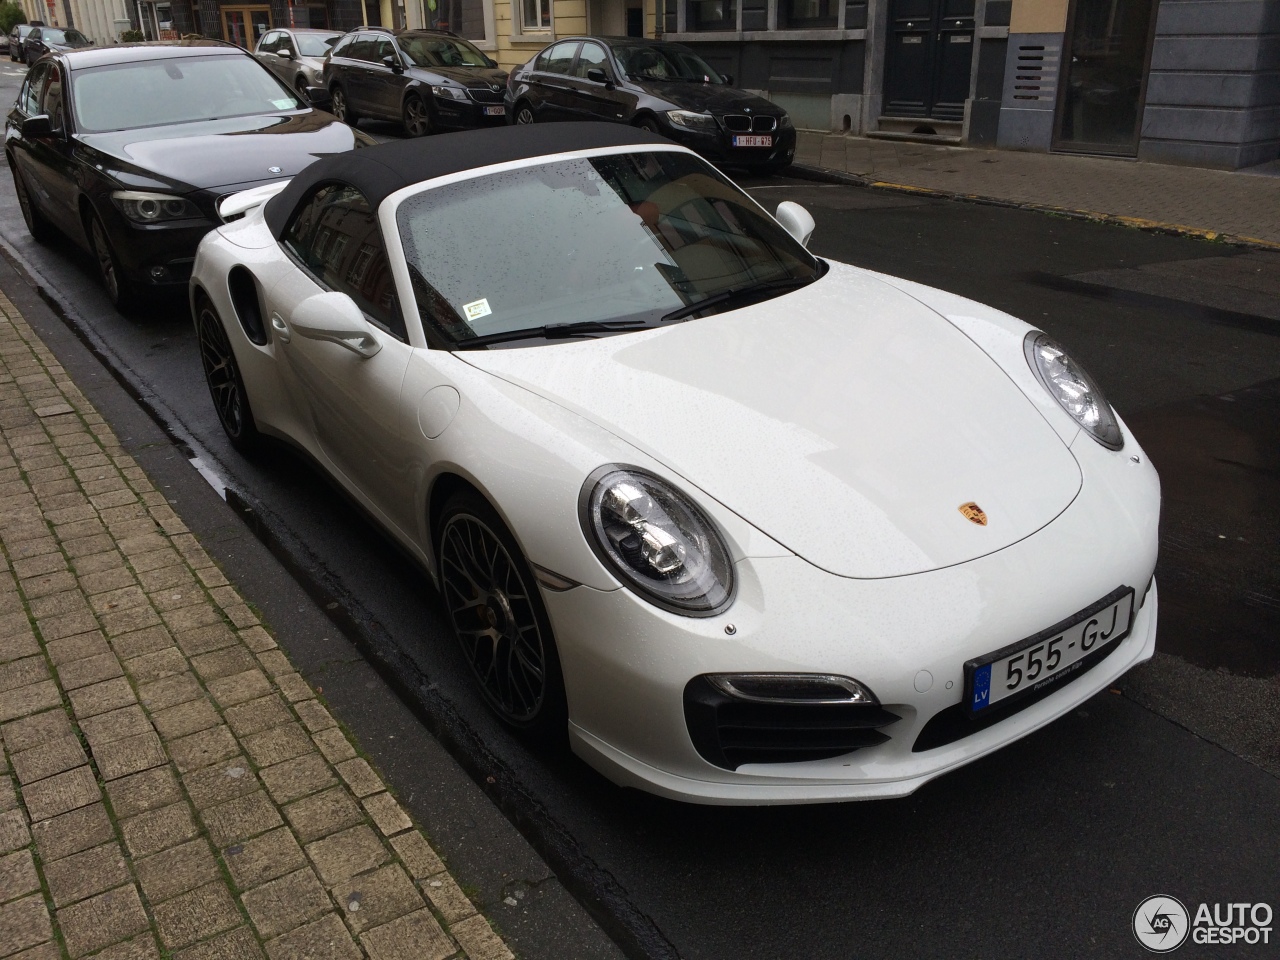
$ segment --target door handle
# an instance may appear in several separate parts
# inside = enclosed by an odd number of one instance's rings
[[[272,313],[270,320],[272,328],[276,337],[282,342],[286,343],[290,342],[291,334],[288,326],[282,317],[277,313]]]

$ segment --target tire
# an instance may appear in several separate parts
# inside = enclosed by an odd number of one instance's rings
[[[662,135],[657,122],[650,117],[646,116],[636,121],[634,125],[638,128],[657,135]]]
[[[506,726],[539,745],[557,748],[567,745],[567,705],[557,649],[537,583],[515,540],[493,508],[479,495],[470,490],[451,494],[440,514],[437,542],[441,593],[463,655],[486,703]]]
[[[415,138],[425,136],[433,132],[430,110],[420,96],[415,94],[405,98],[402,110],[402,122],[408,137]]]
[[[44,244],[50,240],[53,232],[52,228],[36,208],[31,198],[24,179],[15,165],[11,164],[11,171],[14,179],[15,189],[18,198],[24,221],[31,236],[38,243]]]
[[[124,275],[119,259],[112,246],[101,220],[92,210],[88,215],[86,226],[90,249],[97,265],[100,278],[111,302],[120,311],[126,311],[136,304],[137,293],[131,281]]]
[[[532,108],[528,102],[522,101],[516,106],[513,118],[514,125],[526,125],[535,123],[536,121]]]
[[[332,100],[330,112],[341,121],[353,127],[359,123],[359,117],[349,105],[345,91],[341,86],[335,85],[330,92]]]
[[[196,327],[202,366],[216,413],[231,445],[242,454],[251,455],[259,449],[261,441],[240,370],[223,324],[214,307],[207,297],[201,295],[196,302]]]

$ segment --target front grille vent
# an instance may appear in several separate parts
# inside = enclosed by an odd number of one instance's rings
[[[828,759],[888,741],[889,737],[880,730],[901,718],[872,702],[798,702],[793,698],[771,701],[757,689],[751,700],[729,695],[703,675],[687,683],[684,693],[685,720],[694,746],[705,760],[720,768],[734,770],[747,763],[787,763]]]
[[[503,103],[504,94],[501,89],[496,91],[486,88],[468,88],[468,93],[475,102],[489,104],[499,104]]]
[[[776,117],[764,115],[754,117],[742,114],[729,114],[722,118],[725,128],[732,132],[739,133],[765,133],[774,131],[777,127],[778,121]]]

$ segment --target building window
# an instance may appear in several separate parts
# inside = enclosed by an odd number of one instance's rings
[[[489,34],[489,21],[492,15],[490,3],[485,0],[437,0],[434,9],[424,0],[424,22],[428,28],[449,32],[476,43],[484,43],[493,39]],[[549,7],[551,0],[543,0],[544,4]]]
[[[690,0],[689,17],[689,27],[694,30],[737,30],[737,0]]]
[[[796,28],[832,28],[837,26],[838,7],[835,0],[783,0],[780,10],[785,17],[786,26]]]
[[[552,0],[521,0],[522,26],[524,32],[547,31],[551,29],[551,6]]]

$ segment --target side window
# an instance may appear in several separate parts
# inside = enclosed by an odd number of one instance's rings
[[[345,57],[350,56],[350,49],[355,38],[349,35],[340,39],[338,43],[333,47],[331,57]]]
[[[40,112],[49,116],[52,130],[56,132],[61,132],[64,124],[63,100],[62,96],[63,86],[58,66],[50,65],[48,72],[48,81],[45,85],[41,98]]]
[[[386,57],[391,57],[395,63],[401,62],[390,39],[385,37],[378,40],[375,52],[372,59],[378,63],[382,63]]]
[[[545,60],[539,67],[546,72],[557,74],[568,74],[579,43],[578,41],[564,41],[556,44],[544,54]]]
[[[374,59],[373,55],[376,48],[376,42],[374,38],[368,35],[359,35],[347,54],[349,58],[366,61],[371,61]]]
[[[577,63],[574,69],[574,77],[585,78],[589,69],[598,68],[603,69],[608,76],[612,75],[604,49],[596,43],[584,43],[578,57]]]
[[[302,206],[284,236],[285,246],[328,288],[348,294],[375,323],[402,341],[407,342],[406,330],[394,288],[394,283],[376,216],[365,197],[357,189],[341,184],[333,184],[320,189]]]
[[[291,35],[286,32],[280,32],[277,37],[276,50],[281,51],[295,52],[295,44]]]
[[[28,34],[27,39],[32,41],[36,41],[40,40],[42,36],[42,32],[39,28],[35,28]]]
[[[257,49],[257,53],[269,54],[275,52],[277,40],[279,35],[274,32],[266,34],[261,40]]]
[[[19,103],[23,113],[29,116],[36,116],[40,114],[42,88],[49,69],[49,64],[40,64],[30,70],[20,94]]]

